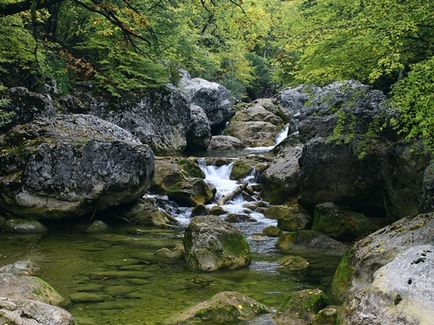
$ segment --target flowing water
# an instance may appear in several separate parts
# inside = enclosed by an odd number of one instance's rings
[[[336,255],[315,254],[311,252],[302,254],[311,264],[307,270],[292,272],[284,271],[278,268],[278,261],[282,256],[274,247],[276,239],[259,235],[266,226],[275,225],[275,221],[264,217],[262,213],[255,212],[248,207],[252,202],[260,201],[260,197],[250,196],[248,202],[241,194],[223,205],[228,213],[248,214],[254,221],[234,224],[246,235],[251,246],[253,255],[250,267],[241,270],[216,272],[209,274],[188,271],[184,262],[168,263],[154,255],[156,250],[163,247],[173,247],[182,241],[183,229],[190,219],[191,208],[178,207],[162,196],[152,196],[166,203],[168,211],[178,219],[181,226],[177,229],[166,230],[135,226],[113,225],[110,232],[103,234],[85,234],[75,229],[73,225],[48,224],[49,231],[45,236],[35,237],[0,234],[0,266],[23,259],[30,259],[39,264],[40,269],[36,274],[55,287],[66,300],[65,308],[71,312],[81,325],[95,324],[100,325],[131,325],[156,324],[173,314],[206,299],[219,292],[229,290],[240,291],[276,309],[290,292],[308,288],[327,289],[339,259]],[[231,193],[243,182],[252,183],[256,181],[255,172],[239,182],[229,179],[233,163],[217,167],[206,164],[204,159],[199,159],[198,163],[206,176],[206,181],[215,186],[217,191],[216,201],[208,206],[216,205],[218,200]],[[95,301],[70,302],[69,297],[76,294],[93,295]],[[276,140],[276,144],[288,133],[286,128]],[[258,319],[253,324],[267,324],[266,320]]]

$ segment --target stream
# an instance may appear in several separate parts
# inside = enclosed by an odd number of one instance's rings
[[[283,256],[275,247],[276,238],[261,236],[262,230],[269,225],[276,225],[276,220],[266,219],[262,213],[255,212],[249,208],[249,203],[261,201],[260,197],[252,195],[247,199],[240,195],[224,204],[223,208],[229,213],[249,215],[253,221],[233,224],[246,235],[252,250],[252,264],[246,269],[208,273],[190,272],[183,261],[168,265],[153,254],[161,247],[172,247],[182,242],[183,230],[190,220],[191,208],[174,207],[180,227],[175,229],[158,229],[141,226],[112,225],[110,232],[99,234],[85,234],[75,229],[73,225],[53,223],[47,225],[48,233],[43,236],[21,236],[17,241],[17,235],[1,234],[0,239],[0,266],[24,259],[31,259],[41,267],[36,275],[50,283],[67,301],[64,307],[73,314],[79,324],[130,325],[156,324],[173,314],[206,299],[221,291],[236,290],[276,309],[290,292],[310,288],[327,289],[339,260],[339,256],[308,252],[302,255],[310,262],[310,267],[302,271],[284,271],[278,268],[278,260]],[[239,182],[230,179],[233,162],[221,166],[207,165],[205,158],[198,158],[198,164],[206,176],[206,180],[216,188],[216,202],[209,204],[208,208],[216,205],[218,200],[232,192],[239,186]],[[68,297],[85,293],[94,298],[73,304]],[[254,171],[240,182],[254,184],[258,179]],[[289,134],[287,125],[276,138],[276,146]],[[268,152],[274,147],[248,148],[247,152]],[[253,324],[266,324],[266,321],[258,321]]]

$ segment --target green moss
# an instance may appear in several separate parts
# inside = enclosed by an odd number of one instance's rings
[[[341,303],[344,299],[346,297],[347,293],[350,288],[353,274],[353,269],[351,265],[352,251],[350,248],[345,254],[342,258],[335,272],[332,282],[331,287],[331,291],[335,300]]]
[[[203,172],[195,162],[190,159],[179,159],[180,160],[177,160],[178,165],[179,165],[184,173],[189,177],[195,177],[204,179],[205,177],[204,173]]]
[[[239,160],[238,160],[233,164],[232,171],[230,177],[230,179],[234,180],[238,180],[243,178],[247,176],[251,173],[252,169],[252,166],[248,165],[245,161]]]
[[[249,245],[245,237],[240,233],[241,234],[232,234],[225,236],[223,240],[222,240],[224,247],[225,250],[232,255],[237,256],[249,256],[250,254],[250,250]]]

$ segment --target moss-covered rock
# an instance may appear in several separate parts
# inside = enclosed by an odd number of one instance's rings
[[[187,264],[190,269],[210,272],[220,269],[235,269],[245,267],[249,265],[251,260],[249,245],[244,235],[230,224],[221,220],[220,218],[212,216],[199,216],[194,217],[185,231],[184,240]]]
[[[300,256],[296,256],[290,255],[291,256],[286,256],[280,259],[279,261],[280,269],[283,270],[293,271],[302,270],[308,268],[310,264],[307,260]]]
[[[155,167],[155,174],[152,185],[152,191],[165,195],[181,204],[185,204],[191,206],[203,205],[213,199],[216,190],[203,180],[202,177],[194,177],[194,175],[199,176],[197,175],[203,176],[203,173],[197,168],[193,166],[192,162],[186,159],[181,160],[162,158],[156,160]]]
[[[230,179],[234,180],[238,180],[244,178],[250,174],[253,169],[252,165],[247,162],[244,160],[238,160],[233,163],[232,170],[230,175]]]
[[[335,272],[332,282],[331,286],[331,290],[335,300],[342,303],[348,292],[351,286],[352,277],[354,271],[351,265],[351,261],[352,253],[351,249],[345,253],[340,262]]]
[[[310,217],[304,209],[297,204],[294,204],[290,206],[282,205],[275,205],[271,206],[264,210],[264,214],[267,218],[274,219],[278,219],[278,227],[283,230],[290,231],[294,231],[304,229],[309,225],[311,221]]]
[[[0,297],[7,297],[13,299],[30,299],[53,305],[58,305],[64,300],[56,290],[40,278],[32,276],[19,276],[8,273],[2,273],[0,276]]]
[[[313,224],[312,229],[318,231],[338,240],[348,241],[363,237],[376,230],[375,225],[365,215],[342,208],[332,202],[320,203],[315,207]]]
[[[115,215],[118,217],[128,221],[130,223],[138,225],[145,225],[166,228],[170,228],[178,224],[177,220],[166,212],[157,206],[156,202],[151,199],[142,198],[144,199],[139,200],[136,204],[120,208],[114,211]]]
[[[278,325],[297,324],[311,324],[313,321],[316,313],[327,305],[327,297],[321,289],[307,289],[295,292],[289,295],[281,305],[273,319]]]
[[[275,226],[270,225],[263,229],[262,234],[263,232],[263,235],[271,237],[278,237],[282,234],[282,230]]]
[[[301,230],[303,231],[294,232],[282,233],[279,238],[276,244],[277,248],[284,253],[288,253],[295,250],[299,248],[307,249],[320,250],[329,254],[335,254],[339,255],[342,254],[346,247],[346,246],[339,242],[322,234],[312,230]]]
[[[173,316],[163,322],[164,325],[169,325],[184,324],[188,325],[201,324],[226,324],[248,320],[252,319],[258,315],[271,312],[270,308],[241,293],[233,291],[226,291],[214,295],[211,299],[204,301]]]
[[[85,232],[90,234],[106,232],[108,229],[108,225],[104,222],[100,220],[95,220],[86,228]]]

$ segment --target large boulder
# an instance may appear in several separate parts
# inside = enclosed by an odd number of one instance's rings
[[[245,148],[245,144],[240,140],[237,138],[232,136],[222,135],[218,135],[212,137],[208,147],[208,151],[234,151],[238,150],[243,149]]]
[[[18,215],[39,218],[57,218],[77,216],[134,201],[140,198],[149,188],[154,169],[153,153],[148,146],[144,145],[135,137],[120,127],[90,115],[59,115],[50,119],[39,119],[27,124],[16,126],[6,134],[0,136],[0,200],[0,206]]]
[[[380,216],[385,214],[393,218],[398,218],[411,214],[417,213],[422,193],[423,174],[429,160],[428,156],[415,146],[406,145],[399,142],[395,143],[384,139],[371,140],[367,142],[362,138],[355,138],[349,143],[338,143],[322,138],[316,138],[311,140],[305,145],[299,162],[301,169],[299,183],[301,198],[306,205],[310,206],[329,201],[345,205],[355,210],[361,211],[369,215]]]
[[[215,216],[199,216],[193,218],[185,231],[184,242],[187,263],[190,269],[209,272],[221,269],[236,269],[248,266],[251,260],[250,249],[247,240],[241,232],[228,223]]]
[[[186,72],[180,81],[179,88],[185,95],[190,102],[203,108],[210,122],[211,127],[214,133],[219,130],[224,128],[225,124],[232,117],[232,99],[228,90],[223,86],[217,83],[208,81],[200,78],[191,78]]]
[[[205,182],[203,173],[196,164],[187,159],[180,159],[160,158],[155,161],[155,176],[152,185],[151,190],[156,193],[166,195],[171,199],[183,205],[192,206],[204,205],[213,199],[216,191],[212,186]]]
[[[434,317],[434,245],[423,245],[409,248],[396,256],[391,262],[380,268],[373,274],[371,283],[361,290],[357,290],[346,302],[344,306],[341,319],[343,324],[359,325],[382,324],[413,325],[420,324],[431,324]]]
[[[342,299],[348,295],[352,291],[367,287],[372,282],[372,276],[378,269],[392,261],[399,254],[414,246],[431,245],[434,243],[434,213],[423,214],[413,217],[406,217],[369,235],[356,243],[342,259],[336,271],[332,284],[332,288],[336,297]]]
[[[37,266],[31,262],[27,261],[19,261],[15,263],[3,266],[0,269],[0,297],[7,297],[13,299],[29,299],[49,304],[57,305],[65,300],[60,296],[58,292],[47,283],[41,279],[32,275],[35,270],[37,270]]]
[[[190,104],[186,97],[177,89],[173,87],[167,86],[141,93],[129,94],[114,102],[110,102],[103,98],[96,98],[95,102],[90,105],[92,114],[98,116],[119,126],[129,131],[137,137],[142,143],[147,144],[157,153],[170,153],[183,151],[187,145],[187,134],[190,129],[191,117]]]
[[[191,107],[191,118],[192,120],[189,132],[187,134],[187,149],[192,151],[203,150],[207,149],[212,137],[210,124],[207,116],[204,110],[200,107],[196,105],[192,104]]]
[[[227,135],[233,136],[239,139],[249,147],[254,147],[273,146],[275,143],[277,134],[281,129],[283,125],[283,119],[265,108],[259,103],[253,103],[253,105],[245,106],[240,106],[224,132]]]
[[[251,147],[270,147],[274,145],[276,137],[281,128],[280,127],[269,122],[259,121],[251,121],[247,122],[239,121],[231,121],[227,127],[224,132],[225,135],[229,135],[237,138],[243,142],[246,146]]]
[[[301,156],[303,148],[300,144],[283,148],[262,175],[261,179],[263,186],[262,194],[263,198],[271,203],[276,204],[282,203],[288,200],[290,196],[296,194],[298,189],[298,180],[300,172],[299,159]]]
[[[315,86],[300,85],[296,87],[292,87],[284,89],[278,93],[274,99],[276,103],[277,103],[282,107],[282,111],[284,115],[288,118],[293,118],[297,119],[302,111],[305,107],[305,103],[312,97],[322,89]]]
[[[15,299],[8,297],[0,297],[0,324],[4,325],[8,324],[33,325],[74,325],[76,324],[71,314],[65,310],[55,306],[33,300],[25,299]]]
[[[258,315],[271,312],[271,309],[266,306],[243,294],[235,291],[225,291],[215,295],[208,300],[204,301],[173,316],[163,322],[165,325],[188,324],[225,324],[250,320]]]
[[[55,110],[51,98],[48,96],[33,92],[24,87],[14,87],[7,90],[6,97],[9,102],[2,110],[7,114],[5,119],[0,121],[0,131],[6,131],[16,125],[27,123],[38,117],[43,117],[53,115]]]

